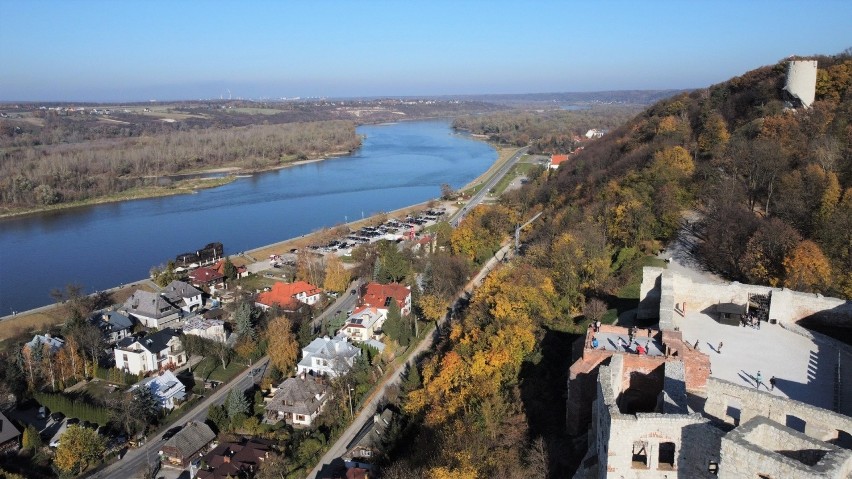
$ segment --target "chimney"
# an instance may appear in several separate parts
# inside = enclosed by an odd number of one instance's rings
[[[231,462],[231,458],[230,455],[226,454],[223,457],[223,462],[225,463],[229,463]]]

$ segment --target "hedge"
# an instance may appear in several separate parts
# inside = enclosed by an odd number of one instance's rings
[[[72,399],[60,393],[49,393],[37,392],[34,396],[37,402],[50,410],[50,412],[59,412],[70,418],[70,417],[77,418],[83,421],[88,421],[103,426],[107,424],[109,420],[109,410],[103,407],[97,406]]]

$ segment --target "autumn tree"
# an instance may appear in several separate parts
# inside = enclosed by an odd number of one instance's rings
[[[831,278],[831,270],[829,262],[817,244],[809,240],[805,240],[798,245],[783,262],[786,275],[784,284],[791,289],[808,292],[822,291],[828,285]]]
[[[607,304],[602,300],[598,298],[592,298],[585,302],[583,313],[587,320],[593,323],[603,318],[608,309]]]
[[[100,460],[104,453],[105,447],[103,438],[91,429],[76,425],[70,425],[63,434],[54,459],[54,464],[61,470],[67,473],[75,472],[80,475],[91,463]]]
[[[346,291],[351,280],[351,275],[337,255],[332,254],[326,257],[324,289],[328,291],[341,292]]]
[[[282,316],[273,319],[269,324],[267,330],[268,348],[267,352],[273,365],[280,371],[288,375],[294,369],[299,351],[298,344],[292,330],[292,322],[287,318]]]
[[[702,157],[710,159],[715,158],[722,155],[730,138],[726,123],[721,115],[715,112],[707,116],[704,122],[702,130],[698,137],[698,147],[699,153]]]
[[[295,279],[308,282],[313,285],[318,285],[323,284],[324,269],[322,265],[322,256],[317,256],[306,248],[301,248],[297,254]]]
[[[744,252],[740,260],[740,270],[749,282],[777,286],[783,283],[785,275],[784,261],[792,251],[802,240],[801,236],[796,230],[777,218],[762,221],[748,241]]]
[[[23,433],[22,440],[22,448],[25,449],[35,451],[39,449],[42,445],[41,437],[37,429],[31,424],[25,428]]]
[[[416,304],[425,319],[431,321],[438,321],[446,315],[448,308],[448,300],[440,296],[432,294],[422,294],[419,298]]]

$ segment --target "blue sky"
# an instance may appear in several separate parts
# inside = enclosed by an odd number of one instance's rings
[[[247,98],[380,96],[590,91],[703,87],[795,54],[836,54],[851,46],[852,1],[692,1],[365,1],[81,1],[0,0],[0,101],[36,100],[55,101],[126,101],[217,98],[221,95]]]

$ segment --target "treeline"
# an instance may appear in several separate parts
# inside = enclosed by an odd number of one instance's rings
[[[301,124],[259,125],[221,130],[175,131],[156,136],[27,148],[7,148],[0,153],[0,202],[5,207],[34,207],[81,200],[118,193],[132,188],[161,184],[156,177],[222,166],[236,166],[255,170],[278,166],[293,160],[313,158],[332,153],[352,150],[361,144],[353,123],[342,120]]]
[[[453,123],[454,128],[467,130],[475,134],[487,135],[490,140],[510,145],[521,146],[531,145],[530,153],[558,154],[572,152],[576,145],[575,137],[585,134],[590,129],[612,129],[624,123],[641,111],[644,107],[637,105],[596,105],[584,110],[514,111],[493,113],[484,115],[458,117]]]

